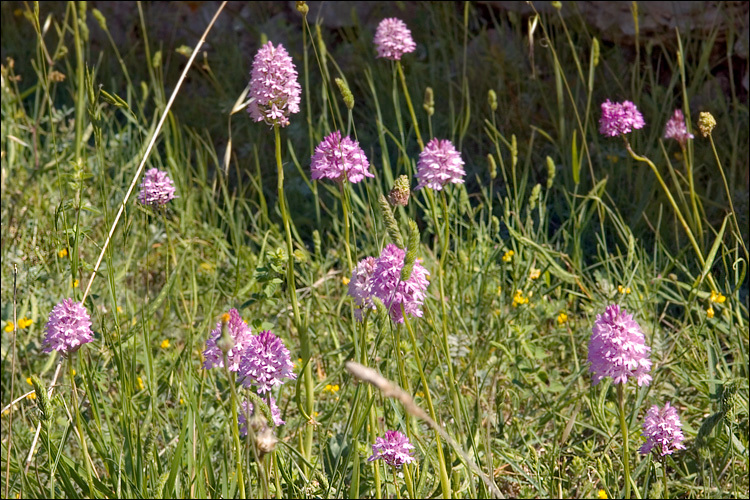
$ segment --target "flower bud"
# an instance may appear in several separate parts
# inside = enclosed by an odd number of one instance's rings
[[[435,111],[434,104],[434,95],[433,90],[430,86],[425,89],[425,94],[423,106],[424,110],[427,112],[428,116],[433,116]]]
[[[392,189],[389,194],[388,199],[389,203],[393,206],[406,206],[409,200],[410,194],[409,178],[405,175],[401,175],[396,180]]]
[[[492,89],[491,88],[488,92],[488,103],[490,107],[493,112],[497,110],[498,107],[497,96],[496,92]]]
[[[335,81],[342,95],[345,104],[348,110],[352,110],[354,106],[354,98],[352,93],[344,79],[339,78],[335,78]]]
[[[699,116],[698,124],[700,129],[703,136],[704,137],[711,135],[712,131],[716,125],[716,120],[710,112],[701,112]]]

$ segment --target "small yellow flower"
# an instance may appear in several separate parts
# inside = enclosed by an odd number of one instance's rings
[[[623,287],[622,285],[618,285],[618,292],[621,294],[630,294],[631,292],[631,288],[629,287]]]
[[[229,322],[231,318],[229,314],[230,313],[223,313],[220,318],[221,322],[223,323],[227,323]]]
[[[324,392],[331,392],[332,394],[337,392],[341,389],[340,388],[338,384],[331,385],[333,384],[327,384],[324,389]]]
[[[36,392],[31,392],[27,396],[26,395],[27,399],[33,400],[36,399]]]
[[[76,374],[76,370],[74,368],[72,371],[73,376],[77,375]]]
[[[62,259],[68,255],[68,250],[65,248],[64,248],[58,251],[58,257]]]
[[[168,348],[170,343],[169,339],[165,339],[161,342],[160,346],[163,350],[164,349]]]
[[[420,398],[424,398],[425,395],[423,391],[419,391],[414,395]]]
[[[532,268],[530,271],[529,275],[529,279],[534,280],[538,279],[539,278],[541,274],[541,270],[536,268]]]
[[[711,294],[710,298],[710,302],[723,303],[726,301],[726,297],[723,294],[712,291]],[[20,327],[20,323],[19,321],[19,325]]]
[[[562,325],[563,324],[568,320],[568,317],[566,313],[564,312],[562,312],[558,315],[557,320],[558,324]]]
[[[502,293],[502,288],[503,287],[499,286],[497,288],[497,294],[499,297]]]
[[[34,321],[26,317],[23,318],[18,321],[18,325],[20,329],[24,329],[30,326],[33,322]]]
[[[208,262],[203,262],[198,266],[204,271],[209,272],[213,271],[214,267],[214,265]]]
[[[709,318],[713,318],[715,313],[714,314],[714,309],[711,307],[709,307],[706,312],[707,312],[707,317]]]
[[[604,500],[608,498],[606,491],[604,489],[600,489],[599,491],[598,489],[598,498]]]
[[[6,416],[9,415],[10,411],[11,410],[7,409],[2,412],[2,416]]]
[[[79,281],[78,279],[74,279],[72,282],[72,286],[73,288],[77,288],[79,285]]]
[[[12,332],[14,329],[14,323],[10,321],[8,321],[4,329],[5,332]]]
[[[118,314],[121,314],[123,311],[123,309],[119,306],[117,306],[116,310]]]
[[[517,290],[514,296],[512,306],[514,307],[518,307],[516,306],[526,304],[530,301],[529,300],[528,298],[523,296],[523,294],[522,290]]]
[[[506,262],[510,262],[515,252],[513,250],[510,250],[506,251],[502,258],[503,261]]]
[[[303,362],[303,359],[302,358],[298,358],[297,363],[298,366],[302,366]]]
[[[141,377],[138,377],[137,380],[138,386],[140,390],[144,390],[145,387],[143,381]]]
[[[350,278],[343,276],[342,278],[342,282],[344,285],[348,285],[350,281]]]
[[[33,385],[31,378],[32,377],[27,377],[26,380],[27,384],[32,385]]]
[[[185,404],[184,403],[184,402],[183,398],[180,398],[179,403],[181,405]]]

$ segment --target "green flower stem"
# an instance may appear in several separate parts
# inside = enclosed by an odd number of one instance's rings
[[[417,366],[427,403],[430,416],[435,422],[439,421],[434,408],[429,389],[420,358],[418,346],[414,332],[402,304],[401,309],[405,324],[410,336],[413,348],[414,356],[414,361]],[[440,434],[435,430],[436,444],[439,464],[440,480],[443,497],[447,499],[452,498],[451,483],[447,471]]]
[[[700,212],[698,208],[698,204],[697,195],[695,191],[693,171],[692,165],[688,158],[687,152],[684,146],[681,146],[684,162],[688,179],[693,216],[694,221],[697,233],[702,242],[702,238],[703,232]]]
[[[90,455],[89,454],[82,426],[78,401],[76,384],[75,383],[75,371],[73,367],[73,361],[75,353],[70,354],[68,359],[69,375],[71,381],[72,393],[72,399],[76,422],[76,428],[80,438],[81,448],[83,452],[90,498],[96,498],[96,492],[93,481]]]
[[[359,358],[360,362],[363,366],[369,366],[366,348],[363,347],[367,345],[367,321],[370,315],[368,311],[365,316],[361,324],[361,338],[359,345],[363,346],[360,350]],[[370,444],[375,444],[377,435],[377,417],[375,407],[371,404],[368,416],[369,436]],[[376,499],[382,499],[382,487],[380,474],[380,470],[373,461],[373,468]],[[372,386],[368,384],[367,389],[367,395],[368,401],[372,400],[373,396]],[[358,411],[358,407],[355,407],[355,411]]]
[[[623,384],[617,384],[617,390],[619,410],[620,423],[623,440],[623,453],[622,460],[624,464],[625,484],[625,491],[624,496],[625,500],[630,499],[630,469],[629,458],[628,435],[628,429],[625,417],[624,400],[624,393]]]
[[[626,148],[633,159],[642,162],[647,163],[656,176],[662,188],[666,195],[687,235],[690,242],[694,249],[702,268],[704,268],[706,263],[699,246],[690,228],[670,192],[658,170],[652,161],[646,157],[638,155],[633,151],[627,139],[625,139]],[[717,289],[710,271],[707,277],[713,288]]]
[[[667,499],[669,498],[668,491],[667,477],[666,464],[666,455],[662,457],[663,480],[663,493],[662,498]]]
[[[235,387],[235,381],[234,374],[228,370],[228,362],[226,353],[223,353],[223,363],[225,376],[229,382],[230,390],[230,401],[232,416],[232,434],[236,452],[237,470],[237,480],[239,488],[239,494],[241,499],[245,499],[246,495],[243,472],[242,458],[243,452],[239,436],[238,417],[237,411],[238,405],[238,400]],[[249,421],[248,426],[249,429]]]
[[[392,328],[391,329],[393,336],[393,343],[396,354],[400,382],[402,387],[406,392],[411,393],[411,389],[409,384],[409,380],[406,375],[404,360],[401,352],[400,343],[400,335],[401,331],[400,327]],[[404,413],[406,434],[409,439],[413,440],[413,433],[411,415],[408,411]],[[405,468],[405,481],[411,496],[413,497],[413,485],[410,473]],[[390,317],[386,316],[386,320],[390,322]],[[373,437],[373,445],[375,441]]]
[[[395,493],[397,499],[401,499],[399,488],[397,482],[397,473],[395,465],[394,467],[393,465],[392,470],[393,474],[392,474]]]
[[[281,155],[281,142],[279,128],[277,124],[274,128],[278,183],[277,187],[279,204],[285,230],[288,260],[287,271],[287,287],[294,317],[294,322],[300,337],[302,359],[305,366],[304,375],[305,397],[305,409],[307,414],[311,416],[314,414],[314,389],[311,363],[309,361],[311,354],[310,340],[307,330],[302,323],[296,293],[296,288],[294,274],[294,257],[289,218],[286,205],[283,185],[284,177]],[[305,430],[301,453],[306,460],[310,461],[312,453],[313,431],[312,425],[307,425]]]
[[[733,203],[728,184],[723,167],[715,146],[712,135],[709,135],[710,141],[715,158],[721,174],[732,214],[732,218],[734,222],[737,233],[737,241],[739,241],[745,254],[746,260],[750,260],[750,255],[742,237]]]
[[[407,86],[402,66],[399,59],[396,63],[397,68],[402,86],[412,121],[414,125],[418,143],[420,147],[420,150],[424,150],[424,144],[422,140],[420,131],[410,96]]]
[[[448,313],[446,303],[444,280],[444,275],[445,263],[449,249],[450,230],[447,203],[444,191],[441,191],[441,201],[443,216],[444,235],[440,238],[442,246],[439,259],[439,263],[437,272],[438,278],[439,299],[441,308],[442,318],[441,322],[442,328],[442,348],[447,361],[448,375],[450,391],[455,417],[459,429],[463,428],[463,420],[460,408],[459,397],[456,384],[448,342]],[[438,211],[431,188],[427,193],[432,209],[437,231],[438,219]]]
[[[353,269],[353,263],[351,255],[350,242],[349,202],[348,187],[348,181],[345,180],[339,184],[341,196],[344,222],[345,241],[344,241],[348,266],[347,270],[347,274],[350,275]],[[344,185],[346,182],[346,188]]]

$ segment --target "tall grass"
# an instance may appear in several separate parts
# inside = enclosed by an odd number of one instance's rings
[[[677,33],[666,43],[640,40],[634,55],[604,41],[576,15],[534,13],[528,18],[476,4],[377,5],[373,18],[404,17],[419,47],[396,64],[375,57],[370,23],[333,30],[296,11],[282,13],[293,22],[273,33],[266,18],[250,19],[253,41],[283,41],[299,70],[304,103],[288,128],[274,131],[245,114],[251,54],[240,52],[235,32],[211,32],[208,53],[174,48],[150,36],[148,5],[138,5],[142,43],[130,51],[116,46],[103,14],[79,2],[56,8],[36,4],[3,4],[3,52],[19,56],[2,66],[2,490],[4,497],[494,497],[658,497],[745,497],[748,492],[748,341],[747,216],[748,111],[746,93],[736,87],[732,48],[738,32]],[[237,308],[256,333],[270,328],[290,349],[299,377],[273,392],[286,424],[274,429],[279,440],[273,453],[261,458],[252,436],[240,442],[232,428],[238,416],[231,402],[248,394],[229,377],[201,367],[207,335],[229,308]],[[382,309],[357,322],[346,286],[354,264],[398,240],[431,274],[422,316],[396,325]],[[627,404],[618,405],[609,380],[592,387],[586,347],[596,315],[614,302],[633,313],[651,346],[652,384],[627,390]],[[465,184],[413,193],[407,206],[393,210],[378,203],[401,174],[413,181],[419,152],[432,137],[453,140],[466,164]],[[335,129],[358,139],[376,177],[343,187],[310,179],[309,160],[317,143]],[[62,298],[84,299],[94,324],[95,342],[83,346],[60,375],[61,357],[40,352],[48,313]],[[681,412],[686,448],[662,461],[636,453],[647,408],[668,401]],[[142,166],[169,171],[179,195],[161,212],[125,199]],[[606,98],[636,102],[648,125],[623,141],[598,134],[599,104]],[[368,460],[376,438],[392,428],[404,432],[415,446],[416,462],[398,470]],[[674,108],[682,108],[695,137],[684,148],[661,137]],[[719,51],[732,76],[729,92],[709,100],[700,92],[717,80],[710,65]],[[170,111],[168,98],[190,54],[197,58]],[[718,124],[708,139],[696,127],[699,111],[711,111]],[[354,377],[345,367],[353,360],[377,371]],[[354,107],[345,105],[336,78],[352,90]],[[271,17],[277,8],[267,4],[250,12]],[[248,22],[228,8],[234,22]]]

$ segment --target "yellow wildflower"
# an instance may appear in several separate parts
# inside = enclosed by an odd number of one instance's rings
[[[62,259],[68,255],[68,250],[65,248],[64,248],[58,251],[58,257]]]
[[[339,391],[340,389],[339,385],[337,384],[331,385],[333,384],[327,384],[324,389],[324,392],[328,392],[335,393]]]
[[[170,343],[169,339],[165,339],[161,342],[160,346],[163,350],[164,349],[168,348]]]
[[[33,322],[32,320],[26,317],[23,318],[18,321],[18,325],[20,329],[24,329],[30,326]]]
[[[726,297],[723,294],[712,291],[711,294],[710,298],[710,302],[723,303],[726,301]]]
[[[26,396],[27,398],[28,399],[32,400],[36,399],[36,393],[35,391],[30,393]]]
[[[600,489],[599,491],[598,489],[598,498],[603,500],[608,498],[606,491],[604,489]]]
[[[5,332],[12,332],[14,329],[14,323],[10,321],[8,321],[4,329]]]
[[[123,311],[123,309],[119,306],[117,306],[116,311],[117,309],[117,313],[121,314]]]
[[[618,292],[621,294],[630,294],[631,292],[631,288],[629,287],[623,287],[622,285],[618,285]]]
[[[180,398],[179,403],[180,405],[184,404],[184,402],[183,398]]]
[[[514,254],[514,251],[512,250],[507,250],[501,259],[505,262],[509,262],[511,261]]]
[[[350,281],[350,278],[343,276],[342,278],[342,282],[344,285],[348,285]]]
[[[519,305],[527,304],[530,300],[528,298],[523,296],[523,294],[522,290],[517,290],[514,296],[512,305],[514,306],[512,307],[516,307]]]
[[[145,386],[141,377],[138,377],[137,380],[138,386],[140,390],[144,390]]]
[[[32,377],[27,377],[26,380],[27,384],[32,385],[33,385],[31,378]]]
[[[558,324],[562,325],[564,323],[568,320],[568,317],[566,313],[564,312],[562,312],[558,315],[557,320]]]
[[[539,278],[541,274],[541,270],[536,268],[534,268],[532,267],[529,274],[529,279],[534,280]]]
[[[707,312],[707,317],[709,318],[713,318],[715,313],[714,314],[714,309],[711,307],[709,307],[706,312]]]
[[[230,317],[229,313],[223,313],[220,318],[221,322],[224,323],[229,323],[230,319]]]
[[[72,279],[72,286],[73,288],[77,288],[79,285],[79,281],[78,279],[74,279],[73,281]]]

